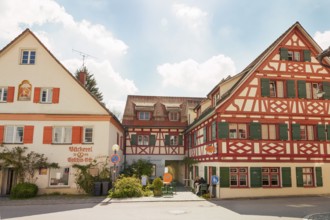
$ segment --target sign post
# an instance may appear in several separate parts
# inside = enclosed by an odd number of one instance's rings
[[[219,177],[215,175],[212,175],[211,180],[212,185],[211,189],[211,193],[210,197],[212,198],[214,194],[214,197],[216,197],[216,186],[219,182]]]

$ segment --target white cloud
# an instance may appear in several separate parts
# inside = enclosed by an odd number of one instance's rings
[[[186,60],[179,63],[169,63],[163,64],[157,67],[157,71],[161,76],[163,81],[162,82],[163,87],[168,88],[166,89],[180,88],[182,94],[183,93],[193,95],[204,96],[223,78],[227,76],[236,72],[235,68],[234,63],[231,58],[227,57],[223,55],[218,55],[212,57],[203,63],[199,63],[195,60],[191,59]]]
[[[110,62],[105,60],[101,62],[97,62],[96,60],[92,59],[86,59],[86,65],[90,73],[93,74],[96,80],[98,88],[99,88],[103,95],[103,100],[108,108],[113,111],[122,113],[124,109],[126,97],[130,94],[135,94],[138,90],[133,81],[125,78],[122,78],[119,73],[114,70]],[[65,60],[62,62],[68,69],[73,74],[77,69],[81,67],[81,60],[77,59],[72,59],[68,60]]]
[[[173,12],[178,19],[191,30],[196,33],[207,24],[207,16],[208,14],[197,7],[187,6],[187,5],[175,3],[172,7]]]
[[[326,49],[330,46],[330,31],[326,31],[322,33],[322,32],[317,31],[314,36],[315,41],[325,50]]]

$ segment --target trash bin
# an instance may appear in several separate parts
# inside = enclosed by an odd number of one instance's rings
[[[94,196],[100,196],[101,194],[101,182],[94,182],[93,193]]]
[[[108,195],[108,193],[110,182],[106,181],[103,181],[102,184],[102,195]]]

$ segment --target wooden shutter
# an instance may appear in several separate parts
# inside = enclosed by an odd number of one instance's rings
[[[303,50],[304,61],[312,62],[311,61],[311,51],[309,50]]]
[[[281,168],[282,180],[282,187],[292,187],[291,178],[291,168],[289,167],[283,167]]]
[[[165,146],[169,146],[170,144],[170,136],[169,135],[165,135]]]
[[[137,145],[137,135],[136,134],[132,134],[131,137],[131,141],[130,139],[131,145],[131,146],[136,145]]]
[[[0,144],[3,143],[4,133],[4,126],[0,126]]]
[[[60,88],[53,88],[52,91],[52,103],[59,103]]]
[[[261,96],[264,97],[270,97],[270,80],[268,79],[262,78],[260,79],[261,87]]]
[[[208,177],[208,167],[206,166],[204,166],[204,178],[207,183]]]
[[[33,142],[34,126],[24,126],[23,141],[24,144],[32,144]]]
[[[290,98],[294,98],[296,97],[295,90],[295,81],[293,80],[288,80],[286,81],[286,85],[287,97]]]
[[[222,139],[229,138],[229,124],[226,122],[218,122],[218,138]]]
[[[330,125],[328,125],[330,124],[326,125],[327,131],[327,140],[330,141]]]
[[[149,146],[155,146],[156,144],[156,135],[150,135],[149,138]]]
[[[318,140],[322,141],[326,140],[325,126],[323,125],[318,124],[317,127],[317,134]]]
[[[199,167],[197,166],[195,166],[195,170],[196,176],[200,177],[199,176]]]
[[[315,168],[316,172],[316,186],[319,187],[323,186],[322,172],[322,168],[321,167],[317,167]]]
[[[306,98],[306,81],[302,80],[298,80],[297,82],[298,90],[298,98]]]
[[[261,171],[261,167],[251,167],[250,170],[251,187],[251,188],[255,188],[262,187],[262,182]]]
[[[255,140],[260,140],[261,138],[261,124],[257,122],[251,122],[250,125],[250,139]]]
[[[46,126],[44,127],[43,138],[43,144],[51,144],[52,142],[52,127],[50,126]]]
[[[7,102],[13,102],[14,101],[14,97],[15,87],[8,87],[7,92]]]
[[[212,122],[212,140],[215,140],[216,138],[216,122],[214,122],[216,121]]]
[[[181,147],[183,144],[183,135],[179,135],[178,142],[178,143]]]
[[[284,123],[283,124],[279,124],[279,134],[280,140],[288,140],[288,125]]]
[[[40,101],[40,96],[41,88],[39,87],[35,87],[34,92],[34,97],[33,102],[35,103],[39,103]]]
[[[291,125],[292,135],[292,140],[299,140],[301,139],[300,132],[300,124],[293,124]]]
[[[288,49],[286,48],[280,48],[280,59],[283,60],[288,60]]]
[[[323,98],[326,99],[330,99],[330,82],[325,81],[323,82],[322,83],[322,88],[324,93]]]
[[[220,167],[220,187],[225,188],[231,187],[230,186],[230,180],[229,167]]]
[[[82,129],[84,129],[80,126],[73,126],[72,129],[72,144],[81,144],[82,142]]]
[[[204,127],[203,130],[203,143],[206,143],[207,141],[207,127]]]
[[[296,167],[296,175],[297,187],[303,187],[303,178],[302,171],[302,167]]]
[[[216,167],[212,167],[212,175],[216,175]]]

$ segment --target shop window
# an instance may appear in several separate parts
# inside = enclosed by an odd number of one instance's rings
[[[247,181],[248,173],[247,168],[230,168],[230,186],[233,187],[247,187]]]
[[[72,127],[53,127],[53,134],[52,143],[57,144],[68,144],[72,142]]]
[[[50,174],[49,179],[50,177],[49,184],[51,186],[68,186],[69,180],[69,178],[70,168],[66,167],[64,168],[54,169],[50,169]]]

